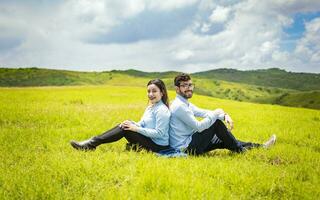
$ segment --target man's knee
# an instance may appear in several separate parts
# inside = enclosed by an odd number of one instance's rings
[[[212,126],[213,127],[219,127],[224,126],[226,125],[222,122],[224,121],[222,121],[218,119],[217,119]]]
[[[224,125],[223,121],[219,119],[218,118],[215,122],[216,124],[220,124]]]

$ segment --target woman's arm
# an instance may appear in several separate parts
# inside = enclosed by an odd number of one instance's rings
[[[153,138],[160,138],[164,137],[168,134],[169,128],[170,115],[170,111],[166,108],[159,108],[159,109],[155,111],[155,128],[147,128],[139,127],[137,128],[137,132],[148,137]]]

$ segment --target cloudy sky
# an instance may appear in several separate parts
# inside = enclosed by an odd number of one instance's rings
[[[173,70],[191,72],[220,68],[234,68],[242,70],[278,67],[288,71],[320,73],[320,0],[228,0],[223,1],[207,0],[57,0],[0,0],[0,67],[28,67],[33,66],[46,68],[88,71],[99,71],[115,69],[127,69],[132,68],[145,71],[164,71]]]

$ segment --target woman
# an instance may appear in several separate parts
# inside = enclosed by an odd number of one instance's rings
[[[169,149],[169,134],[168,136],[170,115],[168,98],[167,91],[165,85],[162,80],[158,79],[148,81],[147,88],[147,94],[149,101],[149,105],[146,109],[141,120],[137,124],[136,122],[127,120],[115,127],[111,129],[100,135],[93,137],[88,140],[82,142],[70,141],[71,145],[76,149],[81,150],[94,150],[98,145],[106,143],[111,143],[120,140],[124,136],[129,143],[134,145],[139,146],[149,151],[158,152],[165,149]]]

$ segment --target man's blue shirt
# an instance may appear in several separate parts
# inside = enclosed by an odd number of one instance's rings
[[[183,97],[177,94],[176,98],[172,103],[170,107],[171,114],[169,134],[169,141],[171,147],[179,149],[188,147],[188,146],[192,139],[192,135],[196,132],[201,132],[206,129],[207,129],[218,119],[224,120],[224,114],[216,113],[213,111],[206,110],[198,108]],[[196,117],[204,118],[201,121],[197,120]]]

